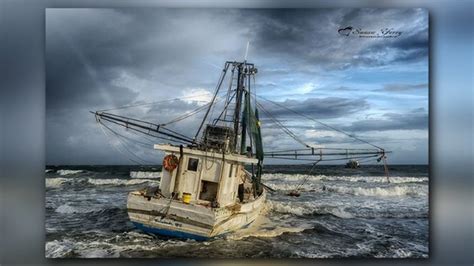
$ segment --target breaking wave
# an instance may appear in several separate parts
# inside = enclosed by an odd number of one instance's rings
[[[300,188],[300,191],[307,192],[326,192],[344,194],[349,194],[357,196],[391,197],[404,196],[428,196],[428,187],[422,186],[398,186],[376,187],[361,187],[343,186],[339,186],[316,184],[306,184]],[[293,190],[297,188],[297,184],[267,184],[272,188],[281,191],[289,191]]]
[[[248,232],[242,230],[234,232],[233,233],[226,236],[226,239],[233,240],[240,240],[249,237],[254,237],[267,238],[276,237],[286,233],[298,233],[303,231],[307,229],[306,228],[294,227],[274,227],[276,228],[267,229],[263,229],[255,230]]]
[[[330,215],[343,219],[358,218],[428,218],[428,209],[423,209],[415,210],[409,209],[403,210],[391,211],[385,207],[378,209],[373,207],[369,208],[363,205],[356,208],[350,208],[340,205],[330,206],[326,204],[321,204],[313,202],[285,202],[269,200],[266,204],[273,212],[283,214],[288,214],[296,216],[307,216]]]
[[[243,229],[238,230],[231,233],[225,236],[225,239],[234,240],[240,240],[249,237],[271,238],[279,236],[286,233],[298,233],[313,227],[309,224],[301,224],[297,226],[293,225],[278,224],[272,221],[264,216],[259,216],[256,220],[250,227]]]
[[[406,196],[426,196],[428,193],[428,188],[425,186],[411,186],[401,185],[378,187],[363,187],[329,185],[317,184],[307,182],[300,187],[300,191],[308,192],[325,192],[345,194],[350,194],[358,196],[374,196],[383,197]],[[265,183],[270,187],[278,191],[291,191],[297,188],[299,184],[291,183],[290,184],[284,183]]]
[[[83,208],[79,207],[74,207],[67,204],[62,204],[64,205],[61,205],[55,209],[55,212],[64,214],[83,213],[88,213],[96,211],[97,210]]]
[[[271,174],[264,174],[262,177],[263,180],[270,181],[274,180],[287,181],[300,181],[306,178],[312,181],[336,181],[355,182],[378,183],[388,183],[387,177],[383,176],[336,176],[316,175],[294,174],[290,174],[275,173]],[[390,183],[413,183],[428,182],[428,177],[412,177],[390,176],[389,179]]]
[[[427,187],[415,186],[401,186],[379,187],[358,187],[336,186],[326,186],[325,189],[330,192],[334,192],[338,193],[349,194],[360,196],[380,196],[384,197],[389,196],[426,196],[428,192]]]
[[[57,188],[61,186],[65,183],[73,179],[67,178],[46,178],[46,183],[45,181],[46,187],[51,188]]]
[[[73,242],[69,240],[63,240],[61,241],[56,240],[52,241],[46,242],[45,249],[46,257],[49,258],[55,258],[68,257],[72,254],[72,250],[74,246]]]
[[[78,183],[86,183],[90,185],[99,186],[104,186],[108,185],[113,186],[125,186],[141,184],[146,183],[156,183],[160,181],[153,179],[120,179],[116,178],[108,179],[81,178],[68,178],[60,177],[58,178],[46,178],[46,188],[58,188],[69,184]]]
[[[319,206],[317,204],[309,202],[286,202],[270,201],[270,199],[267,203],[274,212],[286,214],[291,214],[299,216],[314,215],[324,215],[329,214],[341,218],[353,218],[354,216],[350,213],[346,211],[343,207]]]
[[[70,175],[85,172],[82,170],[67,170],[59,169],[61,170],[57,170],[57,173],[62,176]]]
[[[196,242],[193,240],[178,240],[172,239],[164,241],[154,241],[152,236],[145,234],[132,231],[130,232],[126,232],[109,237],[100,239],[79,241],[75,239],[66,238],[62,240],[54,240],[46,242],[45,248],[46,258],[66,258],[70,257],[89,258],[114,258],[122,256],[129,257],[126,254],[131,251],[137,250],[144,251],[150,251],[158,253],[164,248],[174,247],[175,248],[182,248],[182,247]]]
[[[158,178],[161,176],[161,172],[145,171],[131,171],[130,173],[130,177],[132,178],[136,178],[141,179],[146,178],[150,179],[151,178]]]
[[[71,205],[67,203],[65,203],[55,208],[54,210],[56,213],[67,214],[82,214],[86,213],[89,214],[94,213],[98,213],[102,216],[107,216],[105,217],[113,218],[118,215],[123,215],[123,213],[121,213],[125,210],[117,207],[109,206],[103,206],[95,204],[92,204],[77,206],[78,203],[74,203],[74,205]]]
[[[95,185],[133,185],[140,184],[148,182],[156,182],[156,180],[138,179],[131,179],[133,180],[125,179],[96,179],[90,178],[86,181],[89,183]]]
[[[288,191],[295,190],[299,184],[295,183],[296,182],[288,183],[274,183],[264,182],[264,183],[273,189],[277,190],[278,191]],[[318,190],[318,191],[322,190],[322,188],[321,184],[316,184],[308,182],[306,182],[303,186],[299,187],[304,191],[309,191]]]

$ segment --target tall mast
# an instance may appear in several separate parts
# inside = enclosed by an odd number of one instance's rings
[[[235,107],[233,120],[234,122],[234,142],[235,152],[239,153],[239,150],[237,144],[238,144],[239,130],[240,119],[242,100],[243,95],[244,91],[244,84],[245,76],[244,69],[245,63],[239,63],[238,67],[237,83],[236,94]]]

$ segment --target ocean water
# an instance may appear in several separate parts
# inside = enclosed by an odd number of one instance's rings
[[[429,225],[428,184],[428,166],[390,165],[390,182],[385,178],[382,165],[366,165],[358,169],[347,169],[342,166],[319,166],[308,176],[309,165],[271,165],[266,167],[262,179],[265,184],[277,190],[273,193],[269,193],[266,204],[259,218],[249,228],[204,242],[176,239],[147,234],[135,229],[128,219],[126,209],[126,198],[128,192],[159,183],[160,167],[114,166],[46,166],[46,183],[46,236],[45,253],[47,258],[88,257],[92,258],[125,257],[175,258],[181,257],[226,258],[388,258],[428,258]],[[290,197],[286,195],[306,178],[300,197]]]

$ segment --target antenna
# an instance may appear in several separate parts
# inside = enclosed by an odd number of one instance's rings
[[[245,54],[244,61],[247,61],[248,50],[249,48],[250,41],[247,42],[246,50]]]

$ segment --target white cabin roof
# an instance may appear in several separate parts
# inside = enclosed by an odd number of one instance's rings
[[[209,151],[202,151],[200,150],[183,147],[183,153],[195,155],[203,157],[206,157],[222,159],[223,155],[222,153]],[[258,159],[254,158],[250,158],[246,156],[242,155],[233,154],[229,153],[230,154],[224,154],[226,160],[237,161],[235,162],[252,163],[258,163]],[[154,149],[166,151],[179,153],[181,147],[168,144],[155,144]]]

